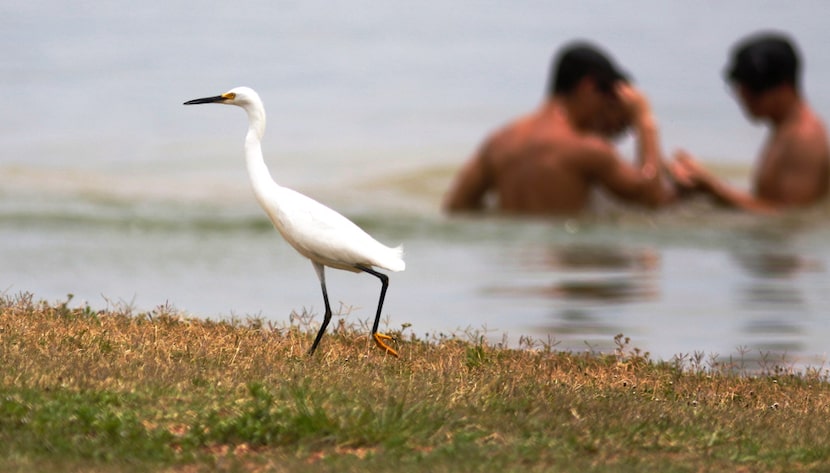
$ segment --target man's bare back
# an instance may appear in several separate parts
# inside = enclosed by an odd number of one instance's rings
[[[477,203],[482,204],[481,195],[486,189],[493,188],[497,196],[498,209],[506,213],[543,213],[568,214],[577,212],[585,206],[590,194],[591,175],[589,161],[580,162],[580,156],[597,140],[574,132],[558,107],[546,107],[517,121],[496,133],[485,143],[477,156],[466,167],[461,175],[479,175],[470,182],[477,187],[470,192],[455,192],[448,195],[447,208],[470,207],[456,200],[463,195],[472,196]],[[459,182],[466,180],[460,177]]]

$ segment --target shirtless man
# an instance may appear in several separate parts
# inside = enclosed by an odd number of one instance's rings
[[[450,212],[477,211],[485,208],[488,194],[492,191],[496,198],[495,206],[500,212],[513,214],[568,215],[579,213],[588,206],[592,190],[599,185],[623,200],[654,207],[666,201],[668,196],[660,176],[661,162],[656,123],[646,98],[628,83],[627,79],[602,52],[590,44],[579,42],[570,44],[560,51],[552,65],[546,101],[535,111],[514,121],[488,137],[478,151],[461,169],[444,201],[444,209]],[[609,139],[625,130],[632,125],[637,135],[637,165],[633,166],[621,158]]]
[[[751,36],[741,42],[733,49],[732,62],[726,71],[727,78],[750,119],[767,121],[771,127],[767,141],[761,152],[754,176],[753,191],[749,193],[731,188],[706,170],[685,151],[678,152],[671,168],[677,182],[688,187],[705,191],[727,206],[758,213],[773,213],[782,209],[809,206],[827,197],[830,177],[830,148],[824,126],[820,119],[800,95],[800,71],[798,55],[788,38],[777,33],[764,33]]]

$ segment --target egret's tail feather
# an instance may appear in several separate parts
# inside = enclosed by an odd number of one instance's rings
[[[405,263],[403,259],[404,253],[403,244],[398,246],[390,249],[390,257],[384,262],[383,267],[388,270],[397,272],[405,270]]]

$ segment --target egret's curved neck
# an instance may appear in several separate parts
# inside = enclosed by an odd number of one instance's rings
[[[249,105],[243,108],[247,114],[249,122],[249,135],[254,132],[258,140],[261,140],[264,134],[266,125],[266,116],[264,107],[261,103]]]
[[[264,161],[261,146],[261,141],[265,130],[266,120],[264,108],[261,105],[245,107],[249,121],[249,126],[245,141],[245,155],[248,173],[256,194],[259,196],[266,188],[275,184]]]

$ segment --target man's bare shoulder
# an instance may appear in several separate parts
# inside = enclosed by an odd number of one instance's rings
[[[830,143],[828,139],[826,128],[820,117],[810,109],[806,108],[796,122],[784,132],[780,138],[783,142],[781,144],[783,148],[803,159],[814,159],[827,160],[830,156]]]
[[[577,133],[572,136],[569,140],[568,153],[578,159],[585,167],[590,165],[601,166],[607,165],[617,160],[617,153],[612,143],[600,136],[591,134]]]
[[[496,146],[509,143],[525,137],[528,130],[536,120],[535,114],[527,114],[516,118],[498,128],[490,134],[485,143]]]
[[[818,144],[822,144],[826,145],[828,141],[826,128],[822,119],[812,109],[808,109],[805,114],[798,129],[799,138]]]

